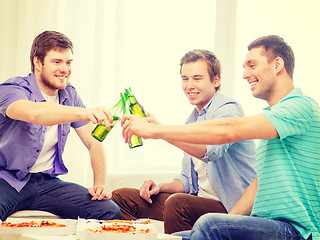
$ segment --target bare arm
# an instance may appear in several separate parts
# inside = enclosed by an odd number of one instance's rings
[[[248,215],[251,213],[257,190],[258,186],[257,177],[256,177],[253,182],[249,185],[240,198],[235,205],[230,211],[229,214]]]
[[[94,127],[92,123],[90,123],[82,127],[76,129],[76,131],[82,141],[87,148],[90,156],[94,179],[93,180],[93,186],[88,189],[89,193],[93,196],[91,200],[111,199],[111,194],[105,186],[104,187],[105,181],[105,171],[106,173],[105,164],[105,157],[103,149],[102,144],[91,136],[91,133]]]
[[[166,140],[167,142],[176,147],[187,153],[192,156],[196,157],[197,158],[201,158],[205,156],[207,149],[206,150],[206,145],[194,144],[187,143],[180,141],[170,140]],[[148,117],[144,118],[147,122],[159,125],[161,125],[157,119],[156,118],[154,114],[148,112]]]
[[[151,196],[159,194],[160,192],[175,193],[184,193],[185,191],[183,184],[179,181],[179,180],[175,179],[174,180],[168,183],[161,183],[158,185],[152,180],[148,180],[144,182],[140,189],[140,196],[147,201],[147,202],[152,203],[152,201]]]
[[[199,122],[185,125],[175,126],[168,126],[151,124],[135,115],[126,115],[122,118],[123,128],[123,135],[126,141],[133,134],[140,136],[144,138],[162,139],[171,141],[172,140],[186,142],[196,144],[222,144],[251,139],[269,139],[278,137],[278,133],[270,121],[263,115],[258,115],[250,117],[245,117],[233,119],[217,119]]]
[[[13,119],[37,124],[47,126],[55,125],[68,122],[80,121],[81,120],[86,121],[90,121],[94,123],[98,123],[100,124],[103,120],[106,124],[106,127],[108,127],[108,123],[113,121],[112,115],[108,109],[102,107],[100,108],[92,108],[90,109],[78,107],[65,106],[57,104],[46,102],[34,102],[27,100],[19,100],[14,102],[7,108],[6,115]]]

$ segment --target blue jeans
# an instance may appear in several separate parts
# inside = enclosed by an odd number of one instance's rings
[[[202,240],[206,239],[215,240],[225,240],[227,239],[238,240],[303,240],[304,239],[298,231],[290,224],[282,221],[272,220],[264,218],[255,217],[238,215],[233,215],[214,213],[209,213],[201,216],[190,231],[186,231],[175,233],[173,234],[181,237],[185,240]],[[311,235],[308,240],[312,239]]]
[[[57,178],[53,178],[46,174],[37,173],[31,175],[31,178],[21,191],[19,193],[4,180],[0,178],[0,217],[2,221],[15,212],[21,210],[40,210],[52,213],[64,218],[76,219],[79,217],[89,219],[89,218],[102,220],[115,219],[121,219],[121,213],[119,208],[112,200],[106,200],[96,201],[91,200],[91,196],[86,188],[77,184],[65,182]]]

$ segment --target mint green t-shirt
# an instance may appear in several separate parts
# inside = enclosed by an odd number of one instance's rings
[[[272,123],[279,134],[279,138],[265,140],[261,140],[257,149],[257,167],[258,189],[251,216],[264,217],[270,219],[285,221],[291,223],[302,235],[306,240],[312,233],[312,239],[320,239],[320,133],[320,109],[317,103],[309,97],[303,95],[300,89],[295,89],[274,106],[266,108],[263,113]]]

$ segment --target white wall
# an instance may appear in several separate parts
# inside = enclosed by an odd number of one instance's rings
[[[295,54],[296,63],[294,75],[293,79],[296,87],[301,87],[304,93],[309,95],[320,103],[319,87],[320,77],[319,73],[320,61],[320,30],[318,26],[320,19],[319,11],[320,7],[320,1],[316,0],[307,0],[303,1],[297,0],[270,0],[266,1],[246,0],[237,1],[237,8],[236,27],[234,69],[234,97],[242,103],[247,115],[258,114],[266,104],[264,101],[253,98],[249,86],[246,81],[242,79],[243,68],[242,67],[248,44],[255,39],[261,36],[275,34],[284,38],[287,43],[291,46]]]

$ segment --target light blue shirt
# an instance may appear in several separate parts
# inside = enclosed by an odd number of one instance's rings
[[[233,143],[218,145],[206,145],[207,152],[201,160],[206,163],[206,174],[212,187],[218,196],[221,202],[228,212],[231,210],[249,184],[253,181],[256,175],[255,168],[255,143],[251,140],[247,140]],[[216,92],[208,104],[199,113],[195,107],[185,124],[201,121],[223,118],[236,118],[243,117],[244,114],[240,104],[233,99],[224,95],[219,92]],[[194,168],[193,162],[190,155],[185,152],[182,164],[182,170],[180,175],[176,176],[176,179],[180,180],[183,184],[185,189],[185,193],[196,195],[199,190],[197,173]]]

